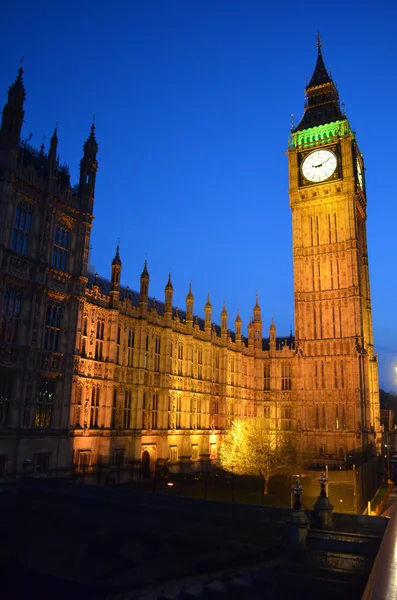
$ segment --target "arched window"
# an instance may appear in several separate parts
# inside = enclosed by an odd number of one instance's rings
[[[59,222],[56,226],[55,230],[54,239],[53,251],[52,256],[52,266],[58,269],[65,271],[66,269],[68,251],[69,241],[69,230],[64,222]]]
[[[11,246],[14,251],[26,256],[28,250],[29,236],[31,225],[32,215],[30,207],[24,203],[19,203],[16,210],[14,221],[14,228],[13,230]]]

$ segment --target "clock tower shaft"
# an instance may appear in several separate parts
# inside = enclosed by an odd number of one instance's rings
[[[305,112],[298,126],[292,131],[288,150],[290,203],[292,214],[296,346],[299,356],[297,398],[301,424],[306,440],[306,451],[314,455],[343,456],[354,450],[375,445],[380,427],[377,359],[374,353],[366,233],[366,197],[363,176],[363,160],[346,116],[342,113],[336,88],[325,68],[319,43],[317,62],[313,76],[306,89],[307,97]],[[331,175],[325,170],[320,182],[321,156],[336,156],[337,166]]]

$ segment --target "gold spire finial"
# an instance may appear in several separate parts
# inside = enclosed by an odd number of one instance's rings
[[[317,33],[317,47],[320,49],[322,45],[322,40],[321,35],[319,30]]]

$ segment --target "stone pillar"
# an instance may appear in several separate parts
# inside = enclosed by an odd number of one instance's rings
[[[288,554],[295,560],[301,560],[304,558],[306,549],[306,541],[309,525],[309,521],[305,513],[300,500],[301,495],[303,491],[303,487],[298,478],[292,487],[292,491],[294,494],[295,500],[290,519],[288,520],[287,537],[287,544]]]

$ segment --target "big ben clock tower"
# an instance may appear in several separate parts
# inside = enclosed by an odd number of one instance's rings
[[[337,89],[325,67],[319,39],[317,61],[313,75],[306,88],[306,103],[304,115],[298,125],[292,130],[288,152],[290,205],[292,211],[295,319],[297,358],[297,385],[298,414],[305,441],[306,452],[314,456],[345,458],[348,453],[356,449],[376,446],[380,428],[377,360],[374,354],[366,234],[366,195],[363,159],[357,144],[356,137],[340,107]]]

